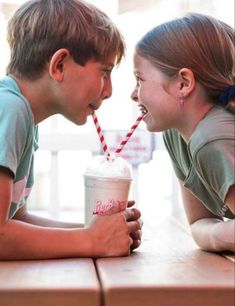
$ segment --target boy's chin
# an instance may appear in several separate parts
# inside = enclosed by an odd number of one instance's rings
[[[85,125],[87,122],[87,116],[83,116],[82,118],[81,116],[77,118],[70,118],[66,117],[68,120],[76,125]]]
[[[74,123],[77,125],[85,125],[87,122],[87,117],[85,117],[81,119]]]

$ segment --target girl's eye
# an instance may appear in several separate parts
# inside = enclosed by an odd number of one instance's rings
[[[140,85],[140,83],[142,80],[140,77],[136,76],[136,81],[137,85]]]
[[[137,75],[135,76],[136,78],[137,85],[138,84],[142,81],[144,80]]]

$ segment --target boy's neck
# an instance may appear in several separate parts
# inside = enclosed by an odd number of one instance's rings
[[[55,106],[53,102],[53,98],[51,94],[50,85],[49,87],[50,80],[46,80],[46,77],[43,77],[34,81],[19,78],[12,76],[10,76],[14,78],[18,85],[22,94],[28,102],[32,111],[34,117],[34,121],[35,125],[56,113]]]

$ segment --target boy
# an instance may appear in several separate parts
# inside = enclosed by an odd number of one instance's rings
[[[37,146],[38,123],[54,114],[61,114],[77,125],[85,124],[88,116],[101,106],[103,100],[112,94],[111,77],[112,68],[119,63],[124,53],[124,41],[118,30],[108,17],[94,6],[79,0],[33,0],[26,3],[19,8],[11,19],[8,26],[8,40],[11,52],[11,56],[7,71],[7,76],[0,81],[0,259],[36,259],[70,257],[98,257],[127,255],[133,249],[140,245],[142,223],[140,219],[140,212],[134,208],[107,216],[97,216],[87,228],[80,228],[75,224],[69,224],[45,219],[29,214],[27,210],[27,198],[33,185],[33,156]],[[134,205],[130,201],[129,206]]]

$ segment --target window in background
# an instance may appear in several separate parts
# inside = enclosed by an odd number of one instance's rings
[[[83,221],[84,199],[83,174],[93,154],[99,153],[100,147],[98,139],[91,117],[85,126],[77,126],[58,115],[48,119],[39,125],[40,135],[39,140],[40,148],[35,155],[35,185],[30,198],[30,209],[38,213],[46,214],[56,218]],[[120,66],[113,73],[113,94],[111,98],[103,103],[102,107],[97,113],[103,130],[126,130],[130,128],[138,114],[137,106],[131,101],[130,96],[135,84],[132,69],[132,57],[135,43],[146,31],[158,24],[183,15],[188,12],[194,11],[214,16],[232,25],[234,21],[234,5],[233,0],[227,0],[225,6],[223,1],[217,0],[148,0],[95,0],[89,1],[106,12],[120,28],[126,40],[127,46],[127,54]],[[176,181],[169,158],[162,143],[161,133],[153,134],[153,153],[150,161],[139,165],[134,170],[135,175],[130,197],[135,199],[142,212],[144,218],[149,214],[159,216],[170,213],[179,209],[181,205]],[[0,76],[3,76],[9,57],[8,47],[6,41],[6,23],[9,16],[24,1],[10,0],[0,1],[0,39],[1,45],[0,68]],[[148,135],[142,122],[138,128]]]

